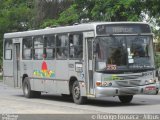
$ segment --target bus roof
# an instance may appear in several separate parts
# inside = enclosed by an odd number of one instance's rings
[[[32,36],[43,35],[47,34],[51,34],[64,33],[71,32],[86,31],[90,31],[95,29],[97,25],[106,24],[146,24],[148,23],[140,22],[93,22],[91,23],[85,23],[76,25],[68,26],[63,26],[51,28],[40,29],[38,30],[34,30],[19,32],[5,33],[4,36],[5,40],[7,38],[14,38]]]

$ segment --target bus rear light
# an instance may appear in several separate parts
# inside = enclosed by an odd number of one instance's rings
[[[99,81],[97,81],[96,84],[96,86],[101,86],[103,84]]]

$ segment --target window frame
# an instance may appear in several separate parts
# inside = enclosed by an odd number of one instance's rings
[[[22,60],[32,60],[33,59],[33,37],[32,36],[25,37],[22,39]],[[24,50],[29,50],[30,49],[31,50],[31,56],[30,59],[24,59]],[[24,39],[28,39],[28,40],[30,39],[31,40],[31,48],[24,48]],[[28,38],[29,38],[29,39]]]
[[[13,58],[13,43],[12,39],[4,39],[4,60],[12,60]],[[11,41],[12,48],[10,49],[6,49],[6,41]],[[11,50],[10,59],[6,59],[6,52],[7,50]]]
[[[44,47],[43,54],[45,55],[44,59],[47,60],[55,60],[56,58],[56,35],[54,34],[47,34],[49,35],[44,35],[43,40],[44,38]],[[49,37],[54,37],[54,46],[52,47],[47,47],[47,39],[46,38]],[[52,49],[53,51],[53,55],[51,59],[47,59],[46,55],[47,57],[47,49]]]
[[[33,36],[32,39],[33,42],[32,43],[33,46],[32,51],[32,58],[35,60],[42,60],[44,59],[44,35],[36,35],[38,36]],[[43,42],[43,47],[41,47],[35,48],[35,43],[34,43],[36,39],[34,38],[42,38]],[[37,59],[34,58],[36,58],[35,55],[35,50],[37,50],[38,49],[42,49],[42,58],[40,59],[38,59],[38,56]]]
[[[70,33],[69,36],[69,60],[82,60],[83,58],[83,33],[81,32],[78,32],[74,33]],[[82,48],[82,57],[80,58],[71,58],[70,55],[70,35],[74,35],[72,36],[77,35],[81,35],[82,39],[82,45],[78,45],[74,46],[74,49],[76,47],[80,47],[81,46]]]
[[[68,60],[69,58],[69,34],[67,33],[62,33],[60,34],[56,34],[56,60]],[[58,36],[67,36],[68,38],[67,45],[64,47],[58,46],[57,43],[58,45],[57,39],[58,41]],[[57,57],[58,53],[57,55],[57,49],[65,49],[66,47],[67,51],[67,55],[66,58],[59,58]]]

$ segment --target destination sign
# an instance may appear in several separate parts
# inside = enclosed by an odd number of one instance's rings
[[[151,33],[151,31],[149,25],[145,24],[106,24],[102,25],[98,25],[96,28],[97,33],[98,35],[111,34],[127,34],[142,33]]]

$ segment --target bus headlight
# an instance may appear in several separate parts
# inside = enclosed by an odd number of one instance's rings
[[[101,87],[99,86],[104,87],[112,86],[112,83],[108,81],[102,81],[104,82],[97,81],[96,84],[97,87]]]
[[[151,84],[156,83],[156,79],[149,79],[151,80],[147,80],[146,79],[145,84]]]
[[[158,81],[156,79],[153,79],[149,80],[149,83],[156,83]]]

